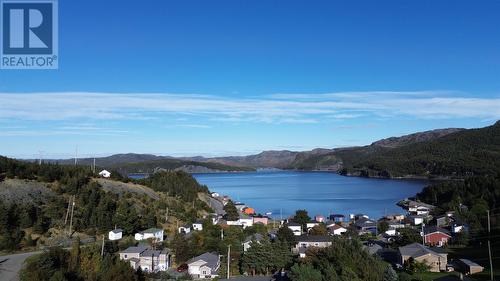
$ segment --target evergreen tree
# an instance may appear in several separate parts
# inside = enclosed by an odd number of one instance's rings
[[[239,219],[239,214],[234,204],[230,199],[227,204],[224,206],[224,210],[226,213],[226,220],[231,221],[235,221]]]

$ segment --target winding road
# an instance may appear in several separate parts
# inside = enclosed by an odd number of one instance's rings
[[[19,272],[22,268],[24,262],[27,258],[36,254],[42,253],[42,251],[34,251],[36,252],[31,252],[15,254],[0,256],[0,281],[15,281],[19,280],[19,275],[18,277]]]

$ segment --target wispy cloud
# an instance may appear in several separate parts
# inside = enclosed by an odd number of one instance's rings
[[[370,91],[368,92],[347,92],[316,94],[278,94],[260,97],[231,98],[210,95],[143,93],[86,93],[78,92],[56,93],[0,93],[0,120],[28,120],[51,121],[84,120],[138,120],[159,119],[170,117],[187,121],[185,126],[204,127],[208,125],[190,125],[193,118],[231,122],[278,123],[316,123],[331,119],[352,119],[365,117],[369,115],[382,117],[407,116],[418,119],[439,118],[463,118],[500,119],[500,98],[475,98],[460,92],[444,91],[410,91],[406,92],[384,91]],[[76,131],[91,131],[91,127],[86,128],[82,127]]]

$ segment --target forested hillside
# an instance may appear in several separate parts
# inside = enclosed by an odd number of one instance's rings
[[[104,190],[87,167],[50,164],[37,164],[0,157],[0,188],[8,187],[8,197],[1,197],[0,204],[0,250],[14,250],[34,246],[52,245],[55,240],[64,240],[73,235],[80,234],[91,237],[101,233],[106,233],[117,225],[128,235],[146,228],[159,226],[165,222],[165,212],[168,207],[170,216],[183,221],[190,221],[196,218],[199,212],[206,212],[210,208],[198,198],[197,194],[209,192],[207,188],[198,184],[190,175],[182,172],[159,172],[148,179],[136,182],[145,186],[141,189],[151,188],[158,194],[153,199],[148,195],[132,192],[113,192],[111,179]],[[22,188],[26,185],[46,190],[32,200],[22,200],[23,196],[16,196],[16,185],[22,195],[27,192]],[[69,224],[66,218],[69,201],[74,196],[75,206],[72,233],[67,233]],[[7,200],[6,198],[22,198],[19,200]],[[34,185],[37,181],[44,185]],[[7,186],[2,181],[9,181]]]

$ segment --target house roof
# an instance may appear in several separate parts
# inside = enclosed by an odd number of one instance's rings
[[[296,238],[296,241],[300,243],[301,242],[331,242],[332,240],[333,239],[329,236],[315,235],[301,235]]]
[[[286,225],[291,226],[303,226],[301,224],[294,222],[290,222]]]
[[[127,254],[130,253],[139,253],[139,254],[145,251],[148,248],[145,246],[131,246],[133,247],[128,247],[128,248],[120,252],[121,253]]]
[[[215,270],[216,269],[218,264],[219,264],[219,256],[218,254],[214,252],[210,253],[211,252],[207,252],[203,254],[193,258],[186,263],[189,264],[201,260],[205,262],[204,266],[207,266],[213,270]]]
[[[251,235],[247,237],[246,238],[243,243],[247,243],[251,241],[261,241],[263,239],[263,235],[259,233],[255,233],[257,234]]]
[[[162,254],[167,254],[168,252],[169,251],[165,249],[163,250],[152,250],[148,249],[144,251],[139,255],[145,257],[150,257],[152,256],[157,257]]]
[[[111,230],[110,232],[112,232],[116,234],[123,232],[123,230],[118,228],[118,229]]]
[[[372,227],[377,225],[378,224],[374,221],[366,218],[360,218],[360,219],[356,221],[354,225],[358,227]]]
[[[150,228],[145,230],[141,233],[153,233],[153,234],[164,230],[156,228]]]
[[[405,256],[409,256],[415,258],[429,254],[434,255],[436,255],[441,254],[429,248],[418,243],[413,243],[399,248],[401,255]]]
[[[427,235],[438,232],[445,234],[451,237],[451,235],[449,231],[440,227],[434,226],[428,226],[424,228],[424,234]]]
[[[334,225],[327,228],[333,230],[342,229],[346,229],[342,226],[337,224],[334,224]]]

